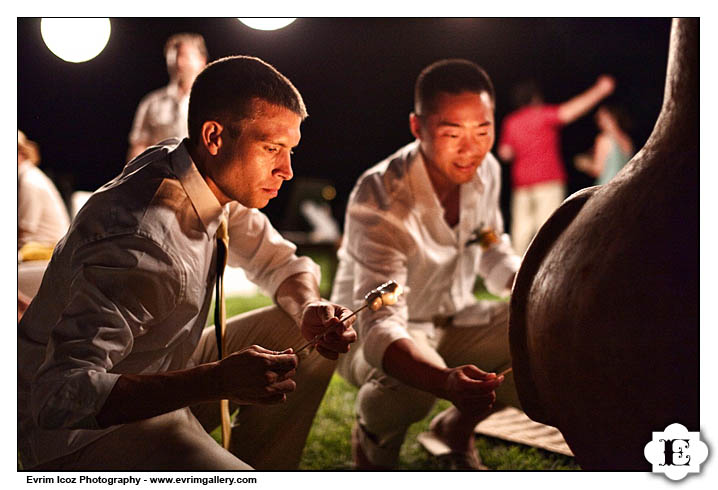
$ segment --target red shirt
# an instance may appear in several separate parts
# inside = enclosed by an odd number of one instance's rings
[[[512,184],[514,188],[552,181],[566,182],[566,174],[561,157],[560,138],[560,132],[562,124],[558,117],[558,105],[531,105],[520,109],[508,115],[503,121],[500,141],[500,145],[508,145],[513,149],[514,157],[511,167]]]

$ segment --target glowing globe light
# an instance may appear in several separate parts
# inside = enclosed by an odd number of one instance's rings
[[[238,18],[242,23],[252,28],[260,30],[275,30],[280,29],[290,24],[296,20],[296,18]]]
[[[326,200],[329,201],[333,200],[336,196],[336,190],[334,186],[329,185],[322,187],[321,193],[322,197]]]
[[[106,46],[110,36],[111,28],[109,18],[42,18],[41,23],[41,34],[46,45],[53,54],[66,61],[76,63],[85,62],[97,56]]]

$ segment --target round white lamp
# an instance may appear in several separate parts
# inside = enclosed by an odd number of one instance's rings
[[[296,20],[296,18],[238,18],[239,21],[252,28],[260,30],[276,30],[287,26]]]
[[[42,18],[41,23],[41,34],[46,45],[51,52],[65,61],[76,63],[84,62],[94,58],[105,48],[110,37],[111,27],[109,18]]]

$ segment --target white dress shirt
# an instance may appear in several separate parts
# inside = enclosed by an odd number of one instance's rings
[[[121,373],[154,373],[187,368],[206,321],[215,277],[215,232],[223,214],[228,217],[229,241],[228,264],[244,268],[249,279],[257,283],[270,297],[287,277],[300,272],[311,272],[319,280],[319,267],[308,258],[295,256],[296,246],[282,238],[263,213],[233,202],[222,208],[193,163],[184,143],[172,139],[163,146],[152,147],[127,165],[119,176],[95,192],[73,221],[68,235],[57,246],[37,296],[18,325],[18,442],[24,464],[32,466],[75,451],[114,428],[99,430],[95,418]]]
[[[169,138],[183,138],[188,136],[188,128],[187,124],[189,100],[189,93],[181,96],[177,83],[171,83],[166,86],[153,91],[143,97],[138,105],[129,137],[130,144],[136,144],[142,142],[151,145]]]
[[[34,242],[51,247],[55,245],[66,232],[69,226],[69,216],[65,205],[57,189],[51,180],[39,169],[29,161],[24,161],[18,165],[18,250],[27,243]]]
[[[366,310],[360,314],[356,325],[366,361],[381,370],[383,356],[387,347],[396,340],[410,337],[406,328],[420,328],[433,335],[434,325],[431,319],[436,315],[452,315],[470,307],[474,323],[488,321],[489,312],[475,298],[473,291],[477,274],[483,278],[489,291],[498,295],[508,294],[507,283],[519,268],[520,259],[511,248],[507,235],[503,234],[503,221],[499,207],[500,167],[494,156],[488,153],[472,180],[460,187],[460,221],[453,229],[445,222],[443,209],[432,187],[419,146],[417,140],[365,172],[359,179],[351,194],[346,213],[344,238],[338,254],[339,263],[332,294],[332,301],[356,308],[362,306],[364,294],[387,280],[393,279],[405,287],[406,292],[394,306],[384,307],[376,311]],[[481,224],[493,228],[502,241],[484,252],[478,244],[466,245]]]

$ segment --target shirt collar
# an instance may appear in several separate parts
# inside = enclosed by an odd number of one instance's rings
[[[207,184],[194,163],[187,149],[187,140],[185,139],[171,153],[171,164],[182,185],[207,232],[208,236],[213,237],[220,222],[220,218],[224,215],[225,211]]]

